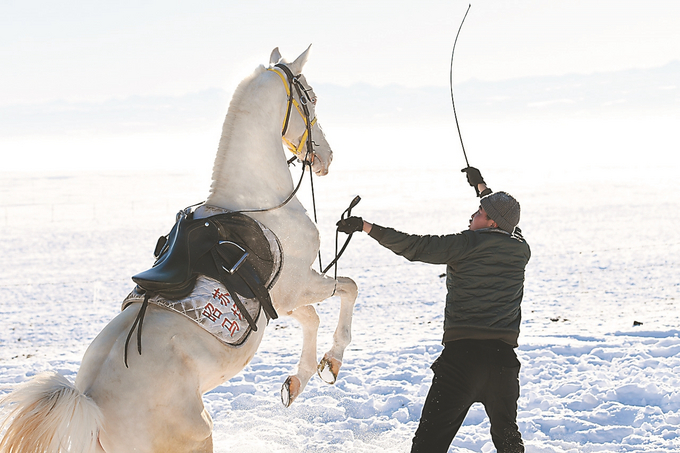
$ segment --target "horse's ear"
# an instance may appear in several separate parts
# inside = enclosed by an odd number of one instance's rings
[[[288,65],[291,70],[294,74],[300,74],[303,68],[307,61],[309,53],[311,47],[311,43],[310,46],[293,62]]]
[[[274,65],[280,62],[282,58],[282,57],[278,48],[277,46],[276,48],[274,48],[270,56],[270,65]]]

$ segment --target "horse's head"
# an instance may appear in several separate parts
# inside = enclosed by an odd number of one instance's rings
[[[332,160],[332,151],[316,117],[315,109],[317,97],[301,72],[308,58],[309,46],[296,60],[290,63],[283,59],[277,47],[272,51],[269,70],[276,72],[284,83],[288,97],[287,107],[283,125],[283,140],[291,151],[301,159],[312,162],[312,169],[316,174],[321,176],[326,175]]]

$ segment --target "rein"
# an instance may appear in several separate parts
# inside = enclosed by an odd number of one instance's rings
[[[310,165],[310,182],[314,217],[314,221],[318,224],[313,178],[311,167],[314,158],[312,134],[312,127],[317,121],[316,117],[310,120],[310,114],[308,106],[308,102],[316,103],[316,99],[310,99],[305,88],[299,80],[300,75],[295,76],[285,64],[280,63],[266,70],[274,72],[280,77],[284,85],[288,99],[286,113],[282,128],[282,139],[289,149],[296,156],[287,161],[289,166],[297,157],[303,164],[301,177],[292,193],[280,204],[272,208],[243,210],[237,211],[241,213],[264,212],[271,211],[282,207],[292,199],[300,188],[303,179],[306,166]],[[306,129],[297,147],[285,137],[288,127],[293,105],[304,121]],[[323,268],[321,257],[321,251],[318,252],[319,268],[320,272],[324,274],[335,265],[335,277],[337,281],[337,262],[344,252],[352,237],[351,233],[338,253],[338,233],[336,229],[335,257],[327,267]],[[349,218],[352,208],[361,201],[358,195],[350,204],[349,208],[340,215],[342,220],[346,213]],[[301,159],[302,149],[305,144],[307,149],[305,157]],[[300,102],[295,99],[293,89],[297,92]],[[311,161],[307,159],[311,155]]]
[[[314,189],[313,176],[311,169],[315,155],[313,151],[312,128],[317,121],[316,117],[310,120],[310,114],[308,106],[308,102],[316,103],[316,99],[310,99],[305,88],[299,80],[300,75],[294,76],[288,67],[280,63],[269,69],[270,70],[277,73],[281,78],[284,83],[288,97],[288,104],[287,111],[282,130],[282,139],[286,144],[291,152],[299,158],[303,163],[303,174],[307,158],[311,156],[310,167],[310,181],[314,218],[315,223],[318,223]],[[285,137],[292,108],[293,104],[304,121],[306,128],[305,133],[301,136],[299,144],[297,147]],[[302,147],[306,143],[307,147],[307,152],[304,159],[300,159]],[[300,100],[299,104],[295,99],[293,93],[294,86]],[[322,270],[321,257],[321,253],[319,249],[318,255],[320,272]],[[288,79],[288,86],[281,72],[277,71],[277,68],[284,72]]]
[[[286,205],[295,196],[301,185],[307,165],[310,165],[310,177],[311,175],[311,167],[314,157],[312,134],[312,127],[317,121],[316,117],[310,120],[310,114],[307,103],[312,102],[307,95],[305,88],[299,80],[299,76],[294,76],[288,67],[280,63],[266,70],[274,72],[281,78],[284,85],[288,99],[287,105],[287,109],[282,128],[282,139],[289,149],[302,163],[302,172],[299,181],[289,196],[282,202],[274,207],[254,209],[246,209],[235,211],[241,213],[247,213],[266,212],[278,209]],[[294,105],[306,124],[306,129],[304,133],[301,137],[297,147],[285,137],[289,124],[291,111]],[[300,99],[299,104],[295,98],[293,88],[297,92]],[[303,153],[302,149],[305,144],[307,149],[304,158],[301,157]],[[316,210],[314,196],[313,199],[315,220],[316,222]],[[288,162],[289,165],[295,159],[291,158]]]
[[[335,258],[329,264],[322,272],[324,275],[329,269],[335,265],[334,273],[334,277],[337,281],[337,263],[339,259],[342,255],[346,249],[354,233],[349,234],[345,242],[338,253],[338,237],[339,229],[336,229],[335,250]],[[347,209],[342,213],[340,217],[341,221],[351,216],[351,212],[354,207],[360,202],[361,198],[357,195],[352,201]]]

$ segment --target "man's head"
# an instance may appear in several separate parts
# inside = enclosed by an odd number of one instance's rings
[[[482,228],[497,227],[511,234],[519,222],[520,218],[520,206],[516,199],[506,192],[501,191],[493,193],[482,198],[480,202],[481,206],[479,211],[473,215],[470,225],[470,229],[473,230]],[[488,222],[483,222],[485,216]],[[476,219],[479,213],[482,216]]]

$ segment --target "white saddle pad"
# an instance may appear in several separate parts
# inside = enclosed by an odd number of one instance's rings
[[[148,302],[164,308],[172,310],[185,316],[193,321],[224,343],[233,346],[240,345],[245,341],[252,330],[247,321],[235,303],[232,296],[222,284],[218,281],[201,275],[197,278],[195,287],[190,295],[180,300],[168,300],[159,296],[149,298]],[[253,320],[257,321],[262,310],[260,302],[256,299],[249,299],[237,294],[241,301]],[[144,301],[144,294],[139,292],[135,289],[127,296],[122,305],[123,309],[132,303]]]

